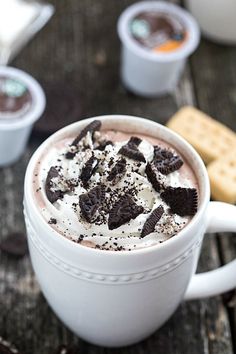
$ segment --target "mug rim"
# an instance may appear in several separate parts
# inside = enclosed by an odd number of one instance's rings
[[[209,180],[205,166],[201,158],[194,148],[184,139],[181,136],[165,126],[157,122],[148,119],[135,116],[118,114],[107,115],[95,116],[90,118],[86,118],[66,126],[57,131],[45,140],[36,150],[31,157],[26,170],[24,184],[24,201],[26,206],[29,201],[31,202],[30,208],[33,208],[35,213],[46,229],[48,234],[53,241],[64,246],[66,250],[70,249],[74,251],[82,252],[85,254],[104,255],[105,258],[111,256],[113,257],[132,256],[144,254],[173,247],[181,240],[189,238],[189,232],[194,226],[198,224],[199,220],[203,215],[210,199],[210,185]],[[95,119],[101,120],[101,122],[115,119],[117,120],[128,119],[134,122],[138,120],[139,121],[150,125],[157,126],[159,129],[164,131],[177,141],[192,155],[198,166],[201,170],[203,181],[204,190],[203,191],[199,188],[201,192],[201,199],[199,203],[197,212],[185,227],[176,235],[168,239],[162,243],[158,243],[152,246],[134,249],[130,251],[124,250],[118,252],[114,250],[102,250],[81,245],[65,237],[50,226],[45,219],[39,209],[34,200],[31,187],[33,172],[39,157],[48,145],[54,141],[58,137],[63,136],[64,132],[70,131],[82,124],[82,128]],[[176,148],[175,143],[170,142],[170,145]],[[191,166],[195,175],[196,175],[196,167],[195,169]],[[199,183],[200,177],[196,177]]]

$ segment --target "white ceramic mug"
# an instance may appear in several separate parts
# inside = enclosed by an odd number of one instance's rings
[[[88,341],[99,345],[113,347],[133,344],[145,338],[157,330],[173,313],[183,299],[193,299],[216,295],[229,290],[236,286],[236,260],[219,269],[198,275],[194,275],[198,261],[204,232],[236,231],[236,206],[218,202],[209,202],[210,192],[208,177],[204,164],[194,149],[182,138],[167,128],[155,122],[140,118],[127,116],[104,116],[80,121],[60,130],[45,141],[34,154],[28,166],[25,179],[24,205],[29,247],[32,264],[43,293],[51,307],[62,321],[77,335]],[[134,134],[139,133],[163,139],[175,147],[191,165],[198,179],[200,192],[198,212],[187,226],[176,236],[159,245],[132,251],[105,251],[89,248],[73,242],[54,231],[42,216],[36,204],[32,191],[33,170],[43,151],[47,150],[51,144],[67,134],[75,135],[94,119],[101,119],[103,129],[116,129]]]

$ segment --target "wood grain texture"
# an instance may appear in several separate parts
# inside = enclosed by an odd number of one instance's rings
[[[235,234],[227,233],[223,233],[218,235],[218,241],[220,246],[221,254],[221,258],[222,264],[224,264],[234,259],[235,258],[236,248],[236,243]],[[224,302],[226,307],[228,310],[229,318],[231,327],[232,339],[234,350],[236,347],[236,289],[233,290],[223,295]]]
[[[72,86],[78,93],[78,99],[74,98],[74,105],[82,106],[82,114],[78,118],[102,114],[120,113],[142,116],[163,123],[183,104],[197,104],[200,108],[236,129],[233,118],[236,102],[236,71],[232,69],[236,58],[234,49],[217,46],[204,41],[186,68],[182,79],[174,94],[157,99],[146,99],[134,96],[123,88],[119,79],[119,54],[120,46],[116,31],[116,23],[119,15],[133,0],[99,0],[53,0],[57,10],[51,21],[20,54],[13,64],[30,73],[41,82],[45,88],[54,88],[56,97],[57,90],[64,90],[66,95],[66,87]],[[14,343],[22,354],[52,354],[60,344],[67,344],[80,354],[110,354],[114,353],[133,354],[163,354],[233,354],[230,325],[227,310],[220,297],[207,300],[183,303],[169,321],[149,339],[132,347],[113,350],[93,346],[75,337],[56,317],[50,309],[42,295],[35,279],[28,256],[21,260],[15,260],[0,253],[0,336]],[[21,160],[11,167],[0,169],[0,239],[5,238],[8,233],[14,231],[25,231],[22,210],[23,182],[26,165],[32,153],[45,137],[34,133],[31,138],[28,148]],[[199,270],[216,268],[220,263],[217,245],[214,237],[210,236],[205,240]],[[231,257],[236,256],[233,248]],[[51,119],[46,110],[46,118]],[[54,99],[53,92],[49,99]]]
[[[191,63],[191,70],[195,79],[194,82],[197,102],[199,107],[204,111],[216,119],[222,122],[235,131],[236,131],[236,68],[235,64],[236,60],[236,47],[222,46],[203,40],[198,50],[192,58]],[[222,234],[219,237],[219,241],[222,264],[226,263],[236,257],[236,250],[235,233],[230,235]],[[230,319],[234,348],[236,352],[236,310],[235,291],[225,296]]]

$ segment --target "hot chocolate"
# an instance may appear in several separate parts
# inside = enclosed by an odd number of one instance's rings
[[[34,197],[42,215],[52,228],[62,235],[85,246],[97,248],[104,250],[131,250],[151,246],[160,243],[177,234],[191,219],[197,210],[198,187],[196,178],[191,168],[180,154],[171,146],[162,140],[139,134],[132,135],[120,131],[108,130],[103,130],[100,120],[95,120],[82,130],[78,136],[67,136],[55,142],[40,158],[34,172],[33,186],[34,190]]]

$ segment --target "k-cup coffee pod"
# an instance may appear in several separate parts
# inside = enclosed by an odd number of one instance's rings
[[[194,16],[197,20],[200,26],[202,32],[204,36],[213,41],[226,44],[236,45],[236,0],[213,0],[186,0],[186,5],[189,10]]]
[[[193,17],[186,11],[176,5],[160,1],[147,1],[133,4],[125,10],[121,15],[118,22],[118,33],[122,43],[121,64],[121,76],[124,86],[136,94],[143,96],[149,97],[161,95],[172,92],[175,88],[182,72],[187,58],[196,48],[199,42],[199,28]]]
[[[45,96],[41,87],[37,81],[27,73],[15,68],[2,66],[0,69],[0,166],[8,165],[14,162],[22,155],[28,140],[29,135],[35,121],[39,119],[43,112],[45,107]]]

